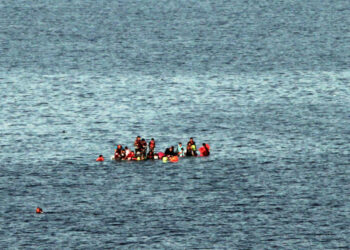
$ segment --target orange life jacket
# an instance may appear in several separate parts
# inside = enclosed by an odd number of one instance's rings
[[[99,157],[95,160],[98,162],[104,161],[104,158],[103,157]]]

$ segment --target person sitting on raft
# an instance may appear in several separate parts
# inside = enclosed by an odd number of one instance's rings
[[[195,144],[191,144],[191,142],[188,142],[186,150],[186,154],[184,155],[189,156],[197,156],[196,148]]]
[[[196,145],[196,144],[193,139],[192,137],[191,137],[188,143],[189,144],[192,146],[192,145]]]
[[[122,145],[118,144],[120,145],[117,145],[116,149],[115,147],[114,159],[117,160],[121,158],[122,148],[123,150]]]
[[[177,155],[175,151],[174,153],[174,146],[170,146],[172,147],[166,148],[165,153],[164,151],[165,156],[170,157],[168,156],[173,156]]]
[[[196,144],[193,139],[192,137],[191,137],[188,143],[188,145],[191,145],[191,152],[192,156],[197,156],[197,152],[196,149],[197,151],[196,146]]]
[[[204,145],[200,148],[199,149],[201,158],[202,157],[209,156],[210,154],[210,146],[208,144],[204,143],[201,145]]]
[[[131,151],[126,145],[125,148],[125,155],[127,156]]]
[[[150,151],[154,152],[155,146],[155,142],[154,138],[151,138],[150,142],[149,143],[149,151],[152,152]]]
[[[177,155],[180,157],[184,157],[185,153],[184,155],[184,149],[181,142],[179,142],[177,148]]]
[[[129,160],[136,160],[136,159],[135,155],[133,151],[131,151],[127,154],[126,159]]]
[[[192,156],[192,150],[190,142],[187,143],[186,151],[185,155],[188,156]]]
[[[147,155],[147,159],[149,159],[153,160],[154,158],[154,152],[153,151],[149,151],[149,153]]]
[[[125,149],[122,149],[120,155],[120,159],[122,160],[126,160],[126,153]]]

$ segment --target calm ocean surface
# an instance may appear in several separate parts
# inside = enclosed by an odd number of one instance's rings
[[[6,1],[0,3],[0,249],[101,249],[106,248],[147,249],[334,249],[350,247],[350,5],[349,0],[273,1],[183,1],[154,1],[30,0]],[[109,159],[116,144],[132,145],[136,135],[157,140],[157,152],[193,137],[198,145],[207,141],[212,149],[210,158],[187,158],[173,164],[159,161],[131,162],[114,162]],[[107,158],[103,164],[94,162],[99,153]],[[35,214],[36,206],[41,206],[46,214]]]

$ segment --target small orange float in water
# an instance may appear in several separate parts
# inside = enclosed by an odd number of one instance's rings
[[[170,157],[170,162],[178,162],[179,160],[178,156],[174,156]]]
[[[43,213],[43,210],[39,207],[36,208],[36,213]]]

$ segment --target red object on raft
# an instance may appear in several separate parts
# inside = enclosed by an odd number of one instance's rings
[[[179,161],[179,157],[177,156],[173,156],[169,158],[170,162],[178,162]]]

